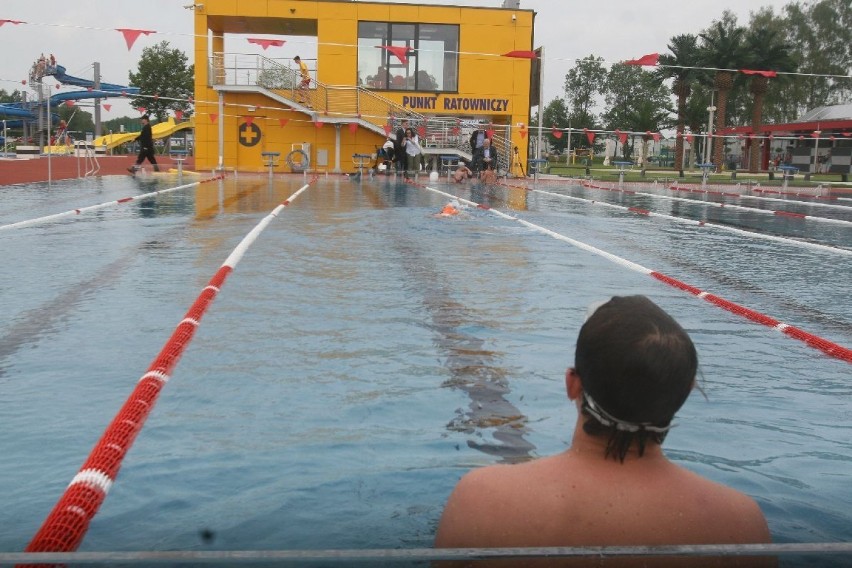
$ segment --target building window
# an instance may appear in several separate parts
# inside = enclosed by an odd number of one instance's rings
[[[459,25],[449,25],[373,22],[359,22],[358,45],[358,84],[372,89],[383,90],[454,92],[458,91],[458,63]]]

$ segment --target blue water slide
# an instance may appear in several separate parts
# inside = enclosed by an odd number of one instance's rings
[[[7,117],[16,117],[32,119],[36,117],[33,112],[27,109],[23,108],[21,103],[13,103],[9,104],[0,104],[0,121]]]
[[[64,84],[88,88],[96,87],[93,81],[72,76],[66,74],[66,68],[60,65],[46,68],[45,75],[54,76],[57,81]],[[102,82],[99,88],[103,91],[123,91],[129,94],[137,94],[140,90],[137,88]]]

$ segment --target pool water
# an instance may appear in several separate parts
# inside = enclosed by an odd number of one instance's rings
[[[619,294],[646,294],[676,318],[691,334],[699,353],[702,390],[690,396],[664,446],[669,456],[685,467],[753,496],[764,509],[775,542],[849,542],[852,538],[852,386],[850,364],[595,255],[483,210],[470,208],[462,218],[435,218],[447,197],[387,178],[361,181],[332,177],[317,180],[278,216],[252,245],[211,306],[131,451],[79,550],[182,550],[405,548],[430,547],[445,499],[463,473],[474,467],[561,452],[570,440],[577,412],[564,396],[564,370],[572,364],[574,341],[589,304]],[[0,552],[22,551],[190,305],[240,240],[266,215],[305,183],[302,177],[239,176],[31,227],[0,231],[3,255],[0,336]],[[707,207],[699,195],[693,203],[589,189],[567,183],[541,185],[548,193],[508,188],[448,185],[441,181],[433,185],[640,264],[849,348],[852,344],[851,257],[707,226],[697,227],[552,195],[570,195],[851,250],[852,226]],[[173,179],[106,178],[0,188],[0,225],[176,186]],[[729,199],[732,203],[852,221],[852,201],[838,201],[829,209],[793,199],[786,203]],[[642,191],[671,196],[664,188],[647,186]]]

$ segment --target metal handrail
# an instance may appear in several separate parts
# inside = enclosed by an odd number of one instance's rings
[[[297,89],[302,79],[299,70],[282,64],[277,61],[260,55],[231,53],[215,53],[210,61],[210,76],[212,85],[234,85],[257,86],[271,91],[288,100],[307,107],[313,112],[336,117],[352,117],[371,125],[377,133],[388,128],[394,131],[406,120],[416,131],[425,126],[424,142],[429,145],[472,155],[469,139],[472,131],[486,126],[479,122],[448,117],[428,117],[406,108],[398,103],[362,86],[332,86],[311,79],[309,88],[302,90]],[[508,172],[512,162],[511,126],[493,125],[487,127],[493,130],[492,143],[498,153],[498,171]]]

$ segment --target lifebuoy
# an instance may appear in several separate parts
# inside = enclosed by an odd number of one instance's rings
[[[287,155],[286,160],[292,171],[296,172],[300,172],[305,170],[309,167],[310,159],[307,153],[301,149],[297,149],[292,151]],[[294,156],[300,156],[299,163],[294,160]]]

